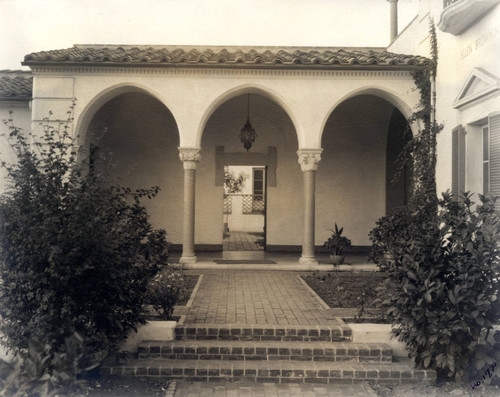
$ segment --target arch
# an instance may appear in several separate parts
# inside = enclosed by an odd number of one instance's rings
[[[267,97],[279,105],[283,109],[290,119],[295,129],[298,145],[300,148],[301,136],[300,124],[288,105],[286,103],[284,99],[275,92],[271,91],[268,87],[260,87],[254,84],[244,84],[232,88],[216,98],[205,110],[202,115],[196,137],[197,146],[201,147],[202,136],[209,119],[212,115],[222,104],[235,97],[244,94],[258,94]]]
[[[412,108],[394,93],[384,88],[376,86],[366,86],[350,92],[335,103],[327,113],[323,121],[322,122],[319,142],[321,142],[326,125],[330,117],[340,104],[353,97],[363,95],[373,95],[383,99],[395,106],[403,115],[407,120],[413,113]],[[415,134],[419,127],[418,122],[417,125],[409,124],[413,134]]]
[[[179,136],[180,134],[180,130],[179,125],[166,102],[160,95],[149,88],[135,83],[120,83],[102,90],[89,101],[78,117],[75,130],[79,145],[84,144],[89,125],[95,115],[102,106],[117,96],[127,93],[140,93],[148,95],[159,101],[173,116]]]

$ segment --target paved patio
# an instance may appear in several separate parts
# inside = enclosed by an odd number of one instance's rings
[[[263,241],[264,242],[264,233],[252,233],[237,231],[231,231],[226,234],[223,240],[223,251],[264,251]]]
[[[175,397],[208,397],[212,396],[223,397],[234,397],[238,396],[245,397],[289,397],[293,396],[300,397],[313,397],[317,396],[334,397],[376,397],[377,395],[370,386],[365,384],[347,385],[330,385],[308,384],[283,384],[269,383],[257,384],[235,383],[224,384],[208,382],[178,382],[175,394]]]

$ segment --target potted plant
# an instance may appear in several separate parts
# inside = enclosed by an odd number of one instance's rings
[[[323,246],[327,248],[329,252],[331,260],[334,265],[339,265],[343,263],[345,257],[343,254],[345,249],[351,247],[351,241],[346,237],[342,235],[343,231],[343,227],[339,228],[336,223],[334,229],[328,229],[333,233],[325,242]]]

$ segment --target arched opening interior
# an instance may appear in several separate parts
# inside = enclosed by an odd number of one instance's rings
[[[344,228],[345,235],[350,238],[355,249],[367,248],[370,244],[368,234],[379,218],[397,207],[407,203],[410,189],[411,173],[408,169],[402,171],[399,178],[394,179],[398,168],[397,159],[406,142],[408,124],[405,118],[393,104],[375,95],[359,95],[346,100],[333,111],[326,123],[322,138],[323,155],[317,172],[316,205],[316,244],[321,245],[329,235],[327,228],[332,228],[335,222]]]
[[[301,173],[296,154],[298,143],[295,129],[289,116],[276,102],[264,95],[253,93],[244,93],[229,99],[217,108],[207,121],[201,141],[202,157],[197,170],[197,192],[203,192],[203,197],[197,196],[196,207],[196,242],[199,249],[222,249],[228,231],[246,230],[251,232],[262,230],[263,234],[261,243],[266,250],[287,249],[300,247],[302,237],[302,194]],[[242,172],[248,173],[241,194],[252,195],[250,205],[245,209],[234,202],[229,215],[227,198],[224,206],[224,167],[244,167],[232,169],[236,178]],[[252,147],[247,151],[240,140],[240,132],[247,120],[247,115],[257,135]],[[241,245],[230,249],[235,250],[247,250]],[[266,207],[262,206],[259,200],[263,200]],[[239,219],[235,220],[237,211]]]
[[[157,186],[161,189],[158,195],[151,200],[145,199],[144,203],[147,208],[154,226],[167,230],[167,240],[174,244],[182,244],[183,169],[178,153],[179,139],[178,129],[172,113],[159,101],[146,93],[131,92],[118,95],[101,106],[91,120],[85,137],[86,145],[89,149],[90,167],[96,172],[101,172],[110,183],[137,189]]]

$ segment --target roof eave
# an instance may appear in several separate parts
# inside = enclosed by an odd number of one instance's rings
[[[0,102],[28,102],[32,100],[32,97],[16,97],[4,96],[0,96]]]
[[[404,70],[409,71],[425,69],[425,64],[402,65],[400,64],[393,65],[367,64],[307,64],[269,64],[221,63],[198,63],[194,64],[180,63],[161,63],[109,62],[69,62],[47,61],[23,61],[21,65],[32,67],[40,66],[61,67],[121,67],[158,68],[209,68],[232,69],[265,69],[288,70]]]

